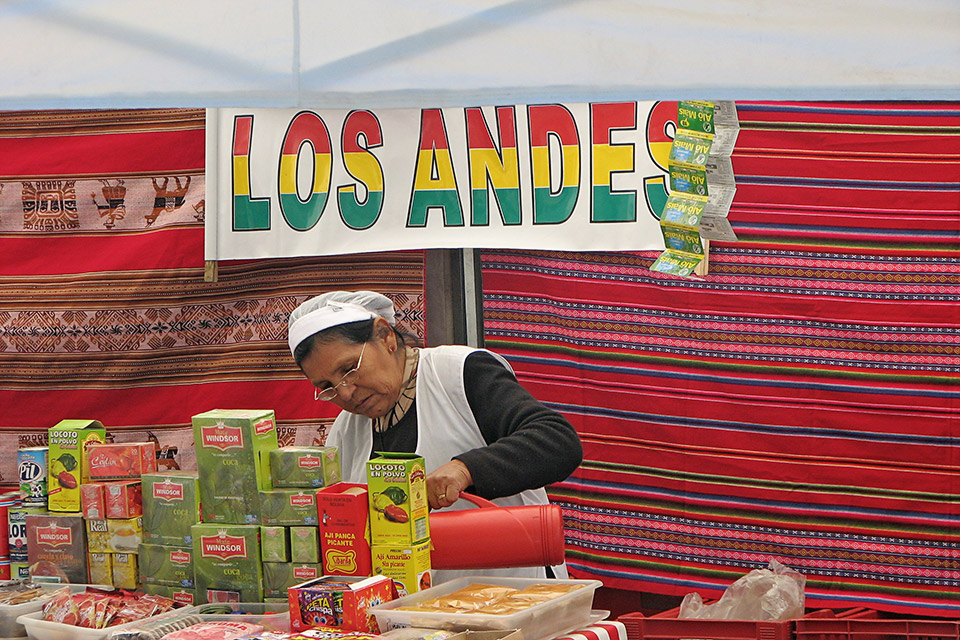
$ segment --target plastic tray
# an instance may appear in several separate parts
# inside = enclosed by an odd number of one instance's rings
[[[814,610],[805,614],[804,618],[778,621],[722,620],[702,619],[678,619],[679,607],[648,617],[639,612],[622,615],[617,620],[625,625],[628,640],[673,640],[685,638],[695,638],[703,640],[794,640],[794,629],[798,620],[877,618],[877,613],[873,610],[860,608],[838,611],[827,609]],[[839,638],[827,639],[822,637],[810,640],[843,640]]]
[[[197,614],[205,621],[213,621],[222,620],[255,623],[264,626],[265,630],[270,631],[291,632],[291,626],[288,603],[213,603],[209,604],[198,605],[193,613]],[[216,613],[223,610],[228,607],[233,613]]]
[[[72,593],[84,591],[90,586],[106,589],[114,588],[97,585],[75,584],[55,584],[51,583],[38,585],[47,594],[33,600],[16,605],[0,605],[0,640],[4,638],[21,638],[26,637],[26,632],[22,624],[16,622],[19,616],[41,610],[44,604],[52,598],[54,592],[64,587],[69,587]]]
[[[115,630],[136,629],[142,621],[135,621],[121,625],[117,625],[100,629],[90,629],[56,622],[41,620],[42,612],[38,611],[22,615],[16,620],[25,627],[27,637],[31,640],[101,640]],[[183,607],[148,618],[150,620],[157,620],[187,613],[195,613],[196,607]]]
[[[371,608],[367,611],[376,616],[381,632],[409,626],[459,631],[468,630],[495,630],[522,629],[524,640],[546,640],[588,624],[591,618],[591,608],[595,591],[603,583],[595,580],[552,580],[533,578],[515,578],[483,576],[457,578],[434,587]],[[520,612],[507,615],[473,614],[461,614],[437,612],[401,611],[397,607],[415,605],[427,600],[443,596],[477,583],[506,586],[518,589],[545,582],[564,584],[576,584],[584,587],[531,607]]]
[[[953,620],[909,619],[860,619],[839,618],[835,619],[804,619],[796,621],[795,636],[797,640],[891,640],[895,638],[934,640],[957,640],[960,636],[960,621]]]

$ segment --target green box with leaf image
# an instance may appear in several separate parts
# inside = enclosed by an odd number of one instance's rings
[[[201,519],[203,523],[260,524],[260,506],[259,491],[271,489],[269,452],[278,448],[274,412],[270,410],[229,410],[217,409],[193,416],[192,420],[199,479],[201,510]]]
[[[199,521],[199,498],[198,473],[189,471],[165,471],[142,475],[142,500],[144,531],[144,541],[151,544],[169,545],[187,548],[192,548],[191,526]]]
[[[316,488],[333,485],[341,480],[340,453],[336,447],[317,447],[291,446],[276,449],[270,452],[270,462],[273,488]]]
[[[299,526],[316,526],[318,522],[318,515],[315,491],[310,489],[275,489],[260,492],[261,524],[266,525]]]
[[[180,547],[143,543],[138,546],[140,584],[155,584],[175,587],[192,588],[194,584],[194,570],[192,549],[187,549]]]
[[[264,584],[264,597],[279,597],[287,595],[289,587],[299,584],[308,580],[314,579],[323,575],[322,565],[318,563],[297,563],[287,562],[281,563],[263,562]]]
[[[192,526],[195,587],[198,603],[207,603],[209,591],[228,592],[239,602],[261,602],[263,594],[261,551],[259,541],[260,527],[256,525],[240,525],[201,523]]]

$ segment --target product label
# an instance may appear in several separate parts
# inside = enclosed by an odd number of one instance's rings
[[[167,480],[163,482],[153,484],[153,497],[167,502],[180,501],[184,500],[184,489],[182,484],[177,483]]]
[[[238,427],[231,427],[219,422],[212,426],[205,426],[201,428],[202,446],[206,448],[215,448],[224,451],[235,448],[243,448],[243,435],[242,430]]]
[[[332,573],[354,574],[358,569],[356,551],[351,549],[344,551],[336,549],[329,549],[324,555],[324,567],[327,572]]]
[[[261,435],[269,432],[274,426],[273,420],[268,419],[267,419],[256,422],[254,425],[254,431],[257,435]]]
[[[314,504],[314,499],[312,495],[304,494],[298,494],[290,496],[290,504],[296,507],[300,507],[312,505]]]
[[[321,467],[321,458],[314,456],[303,456],[298,458],[298,466],[302,468],[309,469],[315,469]]]
[[[55,525],[44,527],[36,527],[37,543],[54,547],[64,545],[71,545],[72,541],[71,528],[59,527]]]
[[[204,557],[216,557],[225,560],[237,557],[244,557],[247,555],[245,538],[222,534],[215,536],[201,536],[201,555]]]
[[[170,561],[177,564],[189,564],[191,561],[191,557],[190,553],[183,550],[178,549],[170,552],[169,557]]]
[[[318,577],[318,572],[315,567],[301,566],[293,568],[293,574],[295,578],[302,580],[312,579]]]

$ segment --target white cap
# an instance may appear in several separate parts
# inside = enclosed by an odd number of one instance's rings
[[[334,326],[382,317],[391,325],[395,325],[395,314],[392,301],[384,295],[371,291],[332,291],[311,298],[299,305],[288,317],[288,344],[292,355],[299,344],[314,334]]]

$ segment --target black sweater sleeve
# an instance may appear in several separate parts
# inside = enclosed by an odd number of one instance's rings
[[[516,494],[523,490],[539,488],[566,479],[582,461],[582,447],[575,429],[562,415],[538,402],[500,362],[488,353],[476,352],[467,357],[464,369],[464,381],[468,402],[488,446],[472,450],[456,456],[469,468],[474,483],[473,492],[488,499]]]

